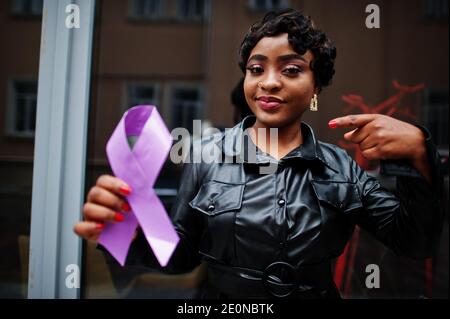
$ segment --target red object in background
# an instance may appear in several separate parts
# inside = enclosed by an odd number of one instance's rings
[[[425,87],[423,83],[411,86],[402,86],[395,79],[392,83],[393,86],[398,92],[375,106],[371,106],[365,103],[363,97],[359,95],[351,94],[344,95],[340,98],[349,105],[343,109],[343,114],[382,114],[394,117],[401,116],[413,120],[417,118],[415,114],[413,114],[410,107],[400,107],[399,103],[405,95],[414,93],[421,90]],[[358,146],[343,140],[337,142],[339,146],[345,149],[354,151],[354,159],[363,169],[368,170],[374,169],[373,163],[367,160],[363,157]],[[354,112],[357,110],[361,112]]]
[[[336,266],[334,274],[334,282],[344,298],[349,297],[350,293],[351,285],[351,277],[352,277],[356,254],[359,241],[359,236],[360,228],[356,226],[356,227],[351,240],[346,244],[344,251],[339,257],[336,263]],[[345,279],[345,284],[343,283]]]
[[[398,92],[382,102],[374,106],[370,106],[364,102],[364,98],[358,95],[350,94],[344,95],[340,98],[349,105],[343,111],[344,114],[355,114],[355,109],[359,109],[362,114],[382,114],[395,117],[395,115],[404,117],[412,120],[416,120],[416,115],[412,112],[410,107],[400,107],[399,103],[404,96],[421,90],[425,87],[423,83],[412,86],[403,86],[398,83],[395,79],[392,84]],[[350,296],[351,281],[358,244],[360,227],[356,227],[354,234],[351,239],[347,244],[343,252],[338,259],[335,266],[334,279],[336,285],[344,297]],[[364,170],[371,170],[375,169],[372,163],[363,157],[358,145],[343,140],[339,140],[338,145],[343,148],[349,150],[353,150],[354,159]],[[424,263],[425,279],[425,294],[427,298],[432,298],[432,281],[433,275],[432,258],[427,258]]]

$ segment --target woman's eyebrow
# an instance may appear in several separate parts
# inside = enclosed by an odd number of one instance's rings
[[[308,61],[302,56],[303,55],[293,53],[293,54],[282,55],[282,56],[277,57],[277,60],[283,62],[293,60],[300,60],[306,62]],[[255,54],[248,59],[248,62],[251,62],[252,60],[259,61],[266,61],[268,60],[267,56],[259,54]]]
[[[256,54],[252,56],[248,59],[248,63],[249,62],[253,60],[258,61],[265,61],[269,59],[265,56],[260,54]]]
[[[307,61],[302,55],[298,54],[290,54],[286,55],[283,55],[278,57],[277,60],[283,62],[291,60],[301,60],[305,62],[307,62]]]

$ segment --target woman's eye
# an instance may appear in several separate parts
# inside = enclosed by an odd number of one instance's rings
[[[249,72],[253,74],[258,74],[263,72],[263,68],[259,66],[250,66],[252,67],[247,67],[247,70],[251,71]]]
[[[296,75],[301,72],[302,72],[302,69],[298,67],[289,67],[283,70],[283,72],[284,74],[289,75]]]

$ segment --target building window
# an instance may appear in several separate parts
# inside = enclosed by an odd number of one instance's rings
[[[161,0],[132,0],[131,5],[131,15],[133,18],[145,20],[156,20],[160,19],[165,18],[165,1]]]
[[[177,14],[179,19],[182,20],[196,21],[200,21],[204,18],[205,14],[205,0],[177,0]]]
[[[444,20],[448,19],[449,11],[449,0],[425,0],[425,15],[427,19],[434,20]]]
[[[253,11],[268,11],[284,9],[289,7],[289,1],[287,0],[249,0],[248,3],[248,7]]]
[[[177,127],[181,127],[186,128],[192,135],[193,131],[193,119],[200,119],[203,102],[202,93],[200,88],[196,87],[175,87],[172,92],[172,122],[172,129]]]
[[[153,105],[157,106],[158,102],[158,85],[152,83],[148,84],[144,83],[132,83],[128,85],[127,100],[127,107],[129,108],[138,105]]]
[[[33,80],[29,80],[25,81],[21,80],[14,80],[10,86],[10,92],[9,113],[7,119],[8,135],[15,136],[30,137],[34,137],[36,116],[37,96],[37,81]]]
[[[12,0],[11,3],[11,10],[12,14],[16,15],[25,16],[40,16],[42,15],[43,5],[43,0]]]
[[[448,129],[449,121],[449,92],[442,90],[429,90],[425,92],[425,100],[423,109],[423,116],[424,124],[430,131],[436,144],[441,147],[444,146],[448,147],[449,139]]]

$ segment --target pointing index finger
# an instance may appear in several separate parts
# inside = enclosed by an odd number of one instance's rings
[[[376,114],[359,114],[355,115],[350,115],[333,119],[329,123],[329,127],[333,129],[336,128],[358,128],[363,126],[370,122],[376,118]]]

